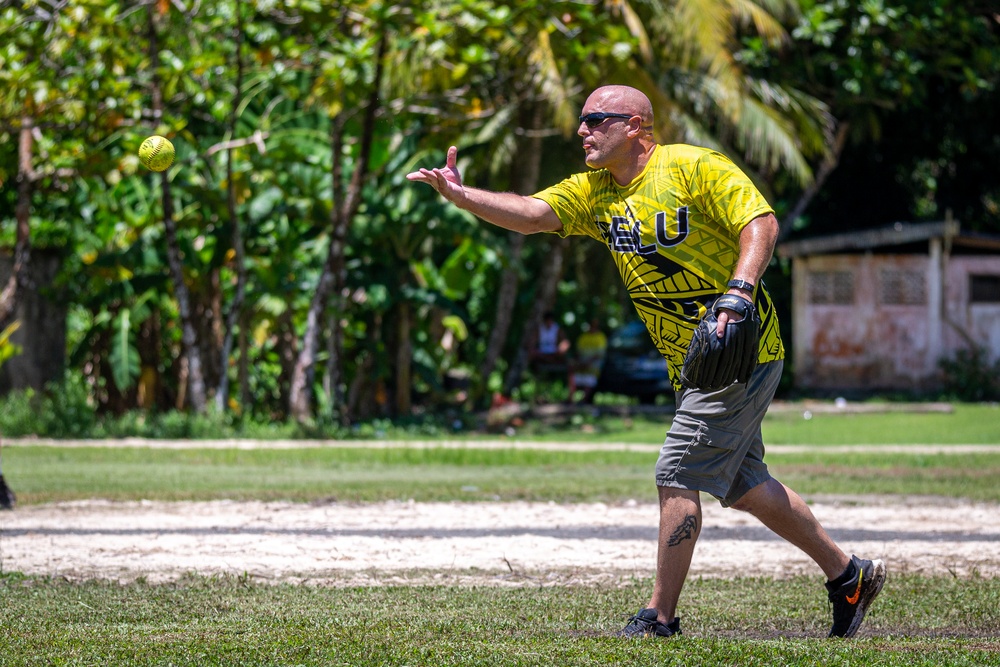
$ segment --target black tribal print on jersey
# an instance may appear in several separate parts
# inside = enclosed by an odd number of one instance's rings
[[[747,176],[723,154],[701,148],[676,144],[657,147],[642,173],[628,186],[619,186],[605,169],[577,174],[533,196],[549,203],[563,224],[561,235],[587,235],[607,245],[637,312],[668,364],[675,388],[680,389],[679,372],[694,329],[713,301],[724,292],[739,257],[739,234],[754,219],[774,211]],[[771,297],[761,283],[754,295],[762,323],[759,362],[781,360],[785,355]]]

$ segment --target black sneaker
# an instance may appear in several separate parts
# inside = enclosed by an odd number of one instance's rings
[[[657,609],[646,608],[639,610],[636,615],[632,616],[624,629],[619,632],[617,636],[626,638],[659,636],[668,637],[681,634],[680,619],[676,618],[667,625],[657,620]]]
[[[881,590],[886,578],[886,566],[882,560],[864,560],[852,555],[852,562],[857,569],[857,575],[847,582],[833,587],[828,582],[829,599],[833,608],[833,625],[828,636],[849,638],[854,636],[860,627],[869,606]]]
[[[0,509],[14,509],[16,502],[16,497],[14,493],[7,485],[2,475],[0,475]]]

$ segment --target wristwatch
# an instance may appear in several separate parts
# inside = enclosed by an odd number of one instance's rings
[[[727,288],[733,288],[740,289],[748,291],[752,293],[755,287],[753,283],[738,279],[731,279],[727,284]]]

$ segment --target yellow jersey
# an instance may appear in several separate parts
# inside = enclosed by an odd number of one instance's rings
[[[774,211],[749,178],[730,159],[715,151],[682,144],[658,145],[642,173],[626,186],[619,186],[605,168],[577,174],[534,195],[549,204],[562,222],[561,236],[586,235],[607,244],[638,314],[667,363],[674,387],[681,390],[680,369],[694,330],[715,299],[725,292],[739,256],[739,235],[748,222]],[[754,300],[762,321],[758,360],[762,363],[784,359],[784,349],[772,301],[762,282],[755,290]]]

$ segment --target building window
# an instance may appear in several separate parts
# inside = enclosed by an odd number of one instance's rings
[[[808,282],[809,288],[809,303],[813,304],[836,305],[852,305],[854,301],[854,275],[848,271],[818,271],[810,273]]]
[[[1000,303],[1000,275],[970,275],[970,303]]]
[[[880,282],[879,286],[880,302],[885,305],[926,305],[927,298],[926,275],[921,271],[893,270],[881,270],[880,275]]]

